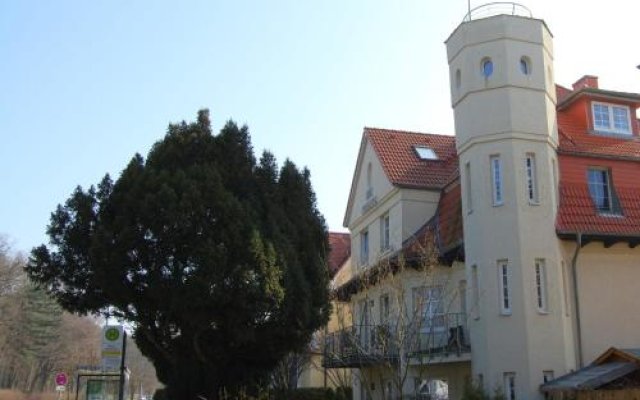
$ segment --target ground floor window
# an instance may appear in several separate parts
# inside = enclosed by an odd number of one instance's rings
[[[516,400],[515,377],[515,373],[511,372],[506,372],[508,373],[504,373],[504,391],[505,399],[508,400]]]

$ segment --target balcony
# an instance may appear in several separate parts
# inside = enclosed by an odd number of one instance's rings
[[[324,368],[358,368],[383,364],[397,364],[401,357],[413,365],[452,361],[463,361],[468,360],[471,351],[465,313],[449,313],[406,323],[367,325],[355,325],[329,334],[325,337],[323,364]]]

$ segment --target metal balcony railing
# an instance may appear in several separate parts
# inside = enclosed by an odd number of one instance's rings
[[[486,18],[497,15],[514,15],[532,18],[532,13],[529,8],[521,4],[513,2],[491,2],[476,7],[470,10],[464,17],[463,22],[467,22],[474,20]]]
[[[465,313],[447,313],[404,324],[398,323],[355,325],[329,334],[325,336],[323,366],[329,368],[354,368],[386,363],[397,363],[401,356],[419,360],[427,359],[431,362],[438,357],[458,356],[471,351]]]

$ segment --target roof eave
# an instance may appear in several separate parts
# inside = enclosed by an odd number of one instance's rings
[[[630,234],[616,233],[585,232],[583,232],[576,230],[556,230],[557,237],[563,240],[572,240],[577,241],[580,234],[581,238],[581,245],[583,247],[592,242],[602,242],[607,248],[617,243],[627,242],[630,248],[634,248],[640,244],[640,233],[634,235]]]
[[[634,93],[612,91],[586,87],[573,92],[563,99],[557,106],[557,110],[563,110],[567,108],[575,101],[585,95],[589,95],[607,100],[621,100],[634,103],[636,105],[640,105],[640,94]]]

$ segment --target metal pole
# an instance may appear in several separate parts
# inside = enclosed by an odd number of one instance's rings
[[[125,374],[125,367],[126,347],[127,335],[126,330],[123,329],[123,336],[122,353],[120,369],[120,376],[119,393],[118,400],[124,400],[124,396]]]
[[[76,384],[76,395],[75,400],[78,400],[79,393],[80,387],[80,374],[77,375]]]

